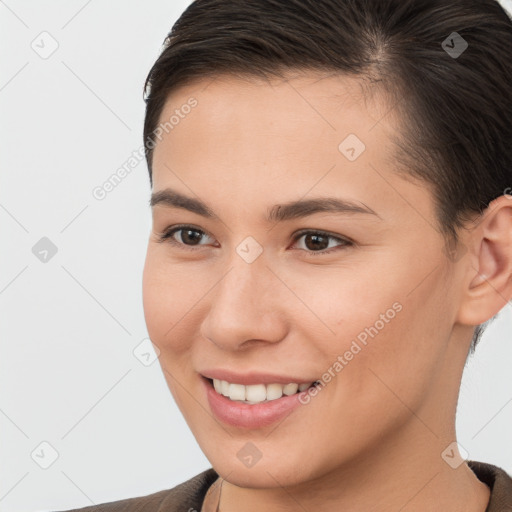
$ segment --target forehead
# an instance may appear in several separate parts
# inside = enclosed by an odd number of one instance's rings
[[[361,79],[344,76],[328,76],[311,73],[266,81],[259,79],[244,79],[227,75],[197,81],[177,89],[168,97],[159,121],[164,124],[174,117],[172,125],[155,147],[153,158],[154,190],[176,185],[183,190],[183,177],[193,186],[195,195],[207,196],[218,191],[224,198],[259,192],[258,199],[279,202],[296,199],[308,193],[325,194],[337,191],[378,207],[386,208],[398,215],[403,215],[414,203],[427,217],[432,213],[431,196],[425,184],[406,181],[395,172],[393,137],[399,134],[398,121],[384,94],[375,89],[369,91]],[[183,107],[195,103],[193,108]]]
[[[206,152],[211,162],[227,167],[234,166],[246,168],[251,163],[273,165],[268,160],[275,162],[276,171],[283,171],[289,161],[295,169],[299,160],[307,166],[327,159],[336,160],[343,155],[351,162],[368,151],[378,148],[381,162],[393,155],[387,136],[395,130],[395,123],[383,94],[366,89],[361,79],[344,76],[324,76],[317,73],[302,74],[279,79],[242,78],[226,75],[196,81],[175,90],[169,95],[160,117],[160,123],[165,129],[162,140],[155,148],[153,158],[156,174],[163,158],[168,164],[171,158],[175,164],[199,160]]]
[[[332,136],[335,140],[347,132],[359,134],[361,138],[378,128],[371,137],[377,137],[385,130],[394,130],[397,123],[383,93],[376,87],[367,87],[364,79],[337,75],[326,76],[315,72],[289,73],[283,79],[274,77],[267,80],[253,77],[242,78],[230,75],[224,75],[198,80],[175,90],[169,95],[159,120],[163,123],[177,113],[194,97],[197,101],[197,106],[192,113],[195,122],[194,131],[200,133],[201,127],[211,138],[224,129],[232,129],[232,136],[248,134],[252,137],[258,136],[267,137],[264,145],[268,147],[270,137],[277,133],[283,136]],[[236,127],[244,128],[239,132],[233,131]]]

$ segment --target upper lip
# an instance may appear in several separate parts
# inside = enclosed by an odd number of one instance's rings
[[[226,381],[230,383],[234,383],[246,385],[265,384],[279,383],[285,385],[291,383],[295,383],[299,384],[306,383],[308,384],[316,381],[316,379],[307,380],[302,377],[288,376],[281,374],[275,374],[264,372],[249,371],[242,373],[237,372],[227,369],[218,369],[209,369],[199,372],[202,376],[210,379],[214,379]]]

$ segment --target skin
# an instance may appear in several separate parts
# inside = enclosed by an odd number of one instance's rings
[[[461,257],[449,258],[435,217],[433,196],[427,184],[407,179],[395,171],[391,138],[401,127],[382,94],[363,95],[360,79],[307,73],[269,82],[224,76],[197,81],[171,92],[160,120],[166,120],[193,96],[199,104],[155,146],[153,165],[153,193],[169,188],[204,202],[219,218],[210,219],[184,209],[155,204],[143,278],[144,309],[149,335],[160,351],[159,360],[171,392],[205,455],[223,479],[220,511],[344,510],[349,511],[485,511],[490,492],[463,460],[454,470],[441,455],[455,439],[455,412],[461,378],[474,327],[495,315],[512,296],[512,201],[504,195],[493,202],[484,215],[461,232]],[[305,380],[318,380],[366,327],[372,326],[396,302],[402,308],[309,403],[298,408],[277,425],[251,430],[225,425],[213,418],[198,372],[215,367],[303,376]],[[264,220],[269,207],[291,201],[329,196],[347,199],[367,206],[379,215],[323,212],[277,223]],[[294,233],[305,228],[351,239],[353,246],[328,238],[330,253],[321,255],[305,235],[295,240]],[[175,245],[158,239],[165,229],[181,223],[194,226],[200,245],[175,232]],[[355,161],[349,161],[337,147],[350,134],[355,134],[367,147]],[[250,235],[264,248],[262,254],[250,264],[238,255],[236,247]],[[263,455],[250,469],[240,462],[236,454],[250,440]]]

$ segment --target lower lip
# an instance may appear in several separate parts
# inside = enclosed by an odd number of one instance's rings
[[[216,392],[211,382],[207,378],[202,378],[206,391],[209,404],[214,415],[221,421],[232,426],[251,429],[259,428],[271,425],[277,422],[285,417],[302,404],[299,400],[299,393],[262,403],[252,405],[230,400],[230,399]]]

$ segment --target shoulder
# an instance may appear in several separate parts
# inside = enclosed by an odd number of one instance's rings
[[[170,489],[159,491],[149,495],[89,506],[61,512],[155,512],[159,511],[172,512],[176,511],[185,512],[200,511],[203,500],[206,493],[211,484],[217,479],[218,474],[211,468]]]
[[[468,465],[473,471],[479,479],[490,487],[491,491],[489,504],[486,512],[499,512],[512,510],[512,477],[504,470],[496,465],[475,461],[467,461]]]

